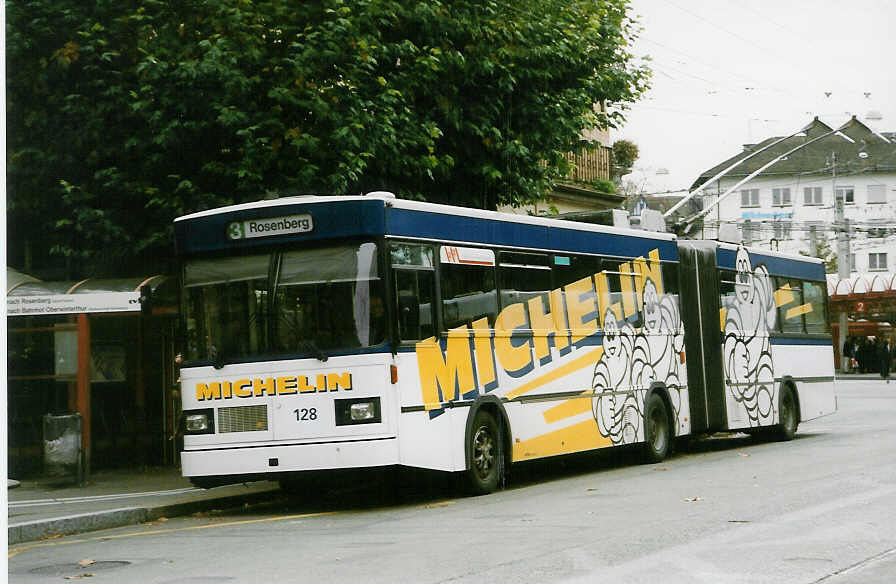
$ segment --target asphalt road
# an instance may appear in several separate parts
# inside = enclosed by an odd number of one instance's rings
[[[393,483],[386,478],[340,477],[350,488],[313,480],[308,494],[289,501],[230,513],[202,515],[9,547],[9,582],[59,582],[77,577],[92,582],[138,582],[150,584],[274,583],[279,582],[531,582],[882,583],[896,580],[896,383],[849,381],[839,385],[839,413],[801,426],[794,442],[760,444],[741,434],[701,440],[659,465],[641,465],[632,451],[618,451],[533,463],[517,468],[506,489],[485,497],[455,498],[447,482],[429,474],[402,475]]]

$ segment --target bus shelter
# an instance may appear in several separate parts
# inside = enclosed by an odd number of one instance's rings
[[[8,465],[10,477],[39,476],[43,468],[42,419],[46,416],[63,416],[70,413],[80,413],[82,477],[92,470],[140,465],[171,464],[175,459],[176,395],[173,351],[176,320],[176,281],[160,275],[137,278],[95,279],[67,282],[47,282],[7,269],[8,391]]]
[[[882,336],[891,340],[896,339],[893,326],[896,321],[896,273],[874,272],[853,274],[850,278],[841,279],[831,273],[827,277],[827,282],[835,355],[835,365],[839,370],[843,342],[846,337],[875,337]],[[848,328],[846,336],[841,336],[839,329],[839,317],[844,311],[847,315]]]

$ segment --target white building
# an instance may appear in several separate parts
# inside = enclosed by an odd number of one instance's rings
[[[722,224],[737,224],[744,243],[794,254],[801,252],[828,258],[836,256],[835,196],[844,198],[844,217],[849,223],[852,272],[896,271],[896,133],[877,133],[854,118],[837,131],[815,118],[802,134],[791,137],[743,162],[703,192],[702,207],[711,205],[732,186],[777,157],[801,145],[807,144],[771,166],[724,198],[704,219],[703,237],[713,238]],[[744,157],[780,139],[773,137],[754,145],[745,145],[745,151],[702,173],[692,186],[691,191]]]

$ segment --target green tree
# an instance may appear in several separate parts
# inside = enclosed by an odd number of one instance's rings
[[[633,166],[639,155],[639,150],[636,144],[628,140],[618,140],[612,144],[613,164],[612,163],[614,177],[620,178],[626,174],[630,173]]]
[[[820,230],[815,237],[805,237],[809,250],[800,250],[799,254],[803,256],[818,258],[824,260],[825,269],[826,273],[830,274],[837,273],[838,267],[838,259],[837,255],[831,247],[829,240],[825,237],[825,233]]]
[[[403,197],[487,208],[538,201],[567,169],[564,153],[583,147],[582,129],[617,124],[625,108],[645,90],[649,71],[635,63],[628,47],[636,31],[624,0],[468,0],[415,2],[394,0],[313,0],[289,3],[272,0],[150,0],[137,1],[9,0],[7,4],[8,116],[9,124],[8,209],[11,258],[56,256],[70,276],[164,269],[162,259],[170,256],[170,221],[179,214],[270,196],[308,192],[344,193],[386,188]],[[595,112],[594,102],[614,103],[610,114]]]

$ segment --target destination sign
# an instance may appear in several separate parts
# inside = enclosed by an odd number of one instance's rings
[[[313,228],[312,216],[308,214],[281,217],[245,220],[230,223],[227,228],[228,239],[235,240],[311,232]]]

